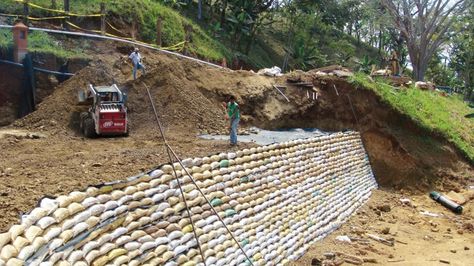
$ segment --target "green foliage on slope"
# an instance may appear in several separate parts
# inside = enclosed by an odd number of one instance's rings
[[[231,53],[220,43],[212,38],[199,26],[191,20],[184,17],[174,10],[158,2],[150,0],[136,0],[132,1],[124,0],[112,0],[106,2],[107,21],[122,30],[121,36],[130,36],[128,29],[124,29],[122,26],[130,26],[134,20],[138,31],[139,40],[150,43],[154,43],[156,39],[156,24],[158,17],[163,17],[162,34],[162,43],[164,47],[171,46],[184,41],[184,26],[188,24],[193,27],[193,36],[192,43],[189,47],[189,52],[199,57],[211,60],[219,61],[225,57],[230,58]],[[101,0],[84,0],[82,1],[71,1],[71,12],[79,14],[95,14],[99,13]],[[23,5],[12,0],[5,0],[0,2],[0,13],[17,14],[23,14]],[[30,16],[37,17],[44,17],[61,15],[60,13],[52,12],[36,8],[30,7]],[[78,18],[73,18],[74,23],[80,25],[99,25],[99,18],[88,18],[80,17]],[[51,9],[51,0],[32,0],[31,3]],[[63,10],[63,1],[57,1],[56,9]],[[58,24],[58,20],[52,23]],[[91,29],[89,26],[84,28]]]
[[[402,113],[407,115],[420,126],[435,134],[441,135],[461,150],[471,162],[474,162],[474,124],[474,109],[470,108],[462,99],[460,95],[445,96],[441,96],[439,92],[433,91],[424,91],[413,87],[406,89],[397,90],[393,87],[389,85],[379,81],[374,82],[368,79],[365,74],[356,74],[352,81],[355,85],[373,90],[386,102]]]

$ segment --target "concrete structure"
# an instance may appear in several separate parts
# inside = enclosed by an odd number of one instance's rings
[[[12,29],[13,33],[14,45],[14,61],[18,63],[21,63],[25,56],[28,52],[28,27],[22,23],[20,22],[15,25]]]

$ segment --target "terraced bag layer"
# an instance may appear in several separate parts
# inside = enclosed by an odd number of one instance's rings
[[[163,165],[147,173],[124,180],[92,187],[55,198],[45,198],[28,214],[23,216],[20,224],[12,226],[9,231],[0,235],[0,265],[204,265],[174,172],[175,168],[184,191],[203,253],[206,265],[249,265],[250,263],[180,165],[175,163]],[[302,256],[312,243],[323,238],[338,227],[369,198],[371,192],[377,185],[359,134],[355,132],[345,132],[242,150],[234,153],[223,153],[201,158],[186,159],[182,162],[240,244],[254,265],[283,265]]]

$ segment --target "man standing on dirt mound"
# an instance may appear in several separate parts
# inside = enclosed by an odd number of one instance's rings
[[[230,96],[229,101],[226,106],[228,118],[230,122],[230,144],[234,146],[237,145],[237,130],[240,119],[240,113],[239,106],[236,102],[235,100],[236,100],[234,96]]]
[[[136,75],[137,69],[141,69],[144,76],[145,72],[145,68],[143,64],[141,62],[141,56],[138,48],[135,48],[133,52],[131,53],[129,57],[132,61],[133,65],[133,77],[135,81],[136,79]]]

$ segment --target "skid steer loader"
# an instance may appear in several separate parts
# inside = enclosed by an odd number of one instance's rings
[[[127,136],[129,132],[128,127],[128,120],[127,109],[125,104],[124,95],[120,89],[114,84],[110,86],[94,86],[90,83],[87,89],[79,91],[78,99],[80,105],[89,105],[88,112],[80,112],[80,128],[85,137],[92,138],[97,136],[114,135],[123,135]]]

